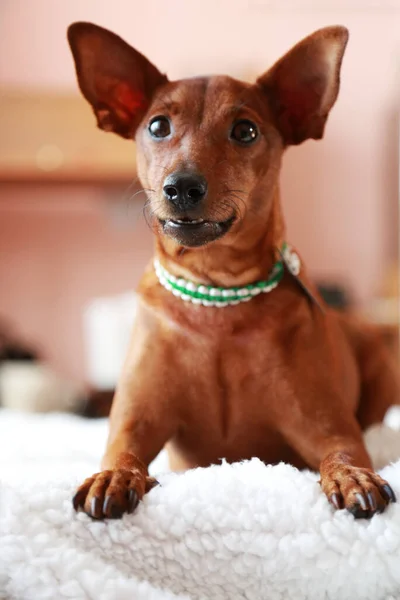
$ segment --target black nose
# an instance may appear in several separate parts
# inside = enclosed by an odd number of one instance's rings
[[[204,177],[198,174],[176,173],[168,176],[164,182],[163,192],[166,199],[180,209],[188,209],[193,208],[201,202],[205,198],[207,191],[207,183]]]

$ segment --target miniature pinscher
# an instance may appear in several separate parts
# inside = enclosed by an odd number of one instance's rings
[[[92,107],[100,128],[136,142],[138,175],[148,198],[148,208],[155,235],[155,256],[139,283],[139,307],[129,350],[112,405],[109,436],[101,471],[85,480],[74,497],[74,506],[96,519],[117,518],[130,511],[157,482],[148,475],[148,465],[166,445],[172,470],[181,470],[218,463],[223,459],[232,462],[258,457],[268,465],[284,461],[297,467],[319,470],[321,488],[335,509],[347,508],[356,518],[370,518],[396,499],[390,485],[374,472],[361,433],[370,425],[381,422],[389,406],[399,401],[399,378],[378,329],[325,307],[299,256],[287,243],[278,183],[284,149],[322,136],[329,113],[338,96],[341,64],[349,34],[343,26],[324,27],[298,43],[252,85],[223,75],[171,81],[143,56],[114,33],[93,24],[81,22],[70,25],[68,36],[81,92]]]

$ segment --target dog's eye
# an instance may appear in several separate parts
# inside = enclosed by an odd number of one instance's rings
[[[171,127],[170,122],[167,117],[162,116],[158,116],[153,118],[150,123],[148,128],[151,135],[156,138],[164,138],[171,134]]]
[[[231,132],[230,137],[237,142],[244,145],[253,143],[258,136],[258,131],[257,127],[254,123],[249,120],[241,120],[234,123]]]

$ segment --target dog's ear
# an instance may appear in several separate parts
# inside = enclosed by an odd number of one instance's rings
[[[340,69],[348,38],[348,32],[346,28],[339,26],[332,26],[317,31],[297,44],[285,55],[267,72],[255,82],[267,92],[277,124],[286,144],[298,144],[309,138],[318,139],[322,138],[327,117],[338,95],[340,79]]]
[[[152,96],[157,88],[168,81],[165,75],[161,74],[155,66],[118,36],[103,28],[90,23],[78,22],[68,27],[68,39],[74,59],[78,82],[83,95],[91,105],[97,118],[98,126],[105,131],[112,131],[126,138],[132,138],[151,101]]]

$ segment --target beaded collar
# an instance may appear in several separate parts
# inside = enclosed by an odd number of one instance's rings
[[[285,265],[293,275],[297,276],[300,271],[301,265],[299,257],[290,247],[287,243],[284,243],[280,252],[282,258],[274,264],[266,280],[257,282],[240,287],[224,288],[198,284],[183,278],[176,277],[170,273],[155,258],[154,265],[156,274],[161,285],[183,300],[208,307],[224,307],[249,301],[254,297],[262,293],[267,293],[273,290],[282,279]]]

